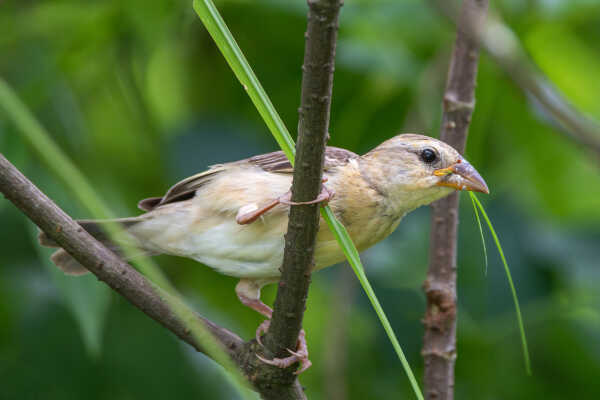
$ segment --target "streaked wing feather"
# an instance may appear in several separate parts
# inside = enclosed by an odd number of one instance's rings
[[[138,204],[138,207],[144,211],[151,211],[162,205],[179,201],[183,201],[192,198],[195,194],[196,190],[208,182],[212,176],[224,170],[224,165],[215,165],[208,170],[189,177],[177,183],[170,188],[163,197],[154,197],[141,200]]]

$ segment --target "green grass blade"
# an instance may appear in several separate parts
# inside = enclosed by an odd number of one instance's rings
[[[478,225],[480,235],[482,243],[484,255],[485,265],[485,274],[487,277],[488,265],[488,258],[486,246],[485,239],[481,222],[478,209],[476,205],[475,201],[471,195],[471,200],[473,207],[474,212]]]
[[[228,28],[211,0],[194,0],[193,5],[195,10],[237,77],[242,84],[278,143],[290,161],[294,164],[295,147],[294,142],[289,133],[260,83],[256,77]],[[337,220],[329,207],[324,207],[321,212],[323,217],[334,234],[344,253],[348,259],[383,326],[405,370],[415,394],[419,400],[423,399],[419,386],[389,322],[374,292],[367,279],[357,250],[343,225]]]
[[[501,258],[512,294],[515,307],[518,325],[520,331],[521,341],[524,359],[525,367],[527,374],[531,375],[531,369],[529,352],[519,303],[516,291],[510,271],[497,235],[481,203],[473,192],[469,192],[471,199],[476,203],[484,218],[489,228]]]
[[[56,144],[47,132],[4,80],[0,77],[0,106],[13,121],[21,133],[55,175],[59,177],[76,197],[79,202],[91,213],[94,218],[110,218],[113,214],[88,182],[84,176]],[[146,257],[136,258],[136,265],[143,274],[148,277],[155,290],[174,312],[177,317],[187,325],[190,331],[211,357],[219,362],[230,373],[224,373],[225,377],[244,399],[251,399],[255,398],[250,391],[247,382],[217,341],[205,328],[196,317],[195,312],[186,305],[173,287],[153,261]],[[123,230],[116,224],[108,224],[106,232],[112,238],[118,238]],[[126,255],[134,249],[123,247]]]

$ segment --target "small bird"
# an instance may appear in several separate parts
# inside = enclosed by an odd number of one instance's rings
[[[226,275],[241,278],[235,289],[240,302],[265,316],[267,320],[257,329],[257,339],[267,326],[273,310],[259,299],[262,286],[279,281],[284,249],[284,235],[287,231],[290,197],[293,169],[283,152],[279,151],[229,163],[214,165],[206,171],[187,178],[170,188],[165,195],[140,201],[137,207],[147,212],[139,216],[114,220],[124,228],[130,243],[148,255],[165,254],[189,257]],[[327,202],[336,216],[345,226],[359,251],[364,250],[391,234],[405,215],[421,205],[426,205],[459,189],[489,193],[487,185],[476,170],[454,149],[444,142],[423,135],[403,134],[389,139],[362,156],[341,148],[326,147],[323,175],[325,183],[321,194],[314,202]],[[343,252],[325,223],[321,220],[314,254],[314,272],[345,260]],[[283,368],[300,361],[301,371],[311,366],[303,331],[295,352],[288,358],[263,361]],[[77,275],[89,272],[65,251],[59,248],[51,257],[52,261],[67,274]],[[122,254],[119,245],[110,240],[102,228],[104,221],[78,220],[82,227],[116,253]],[[57,243],[42,232],[39,237],[41,245],[58,247]]]

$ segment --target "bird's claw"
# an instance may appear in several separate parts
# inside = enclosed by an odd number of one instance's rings
[[[279,368],[287,368],[296,363],[300,363],[300,367],[294,374],[298,375],[308,369],[312,364],[308,357],[309,355],[305,335],[305,331],[301,329],[298,339],[297,350],[286,349],[291,355],[284,358],[273,358],[271,361],[259,355],[255,355],[258,359],[267,364],[275,366]],[[270,323],[270,321],[268,320],[263,322],[259,328],[260,330],[266,323]],[[259,338],[257,329],[257,339]]]

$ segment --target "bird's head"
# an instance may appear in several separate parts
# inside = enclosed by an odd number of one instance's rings
[[[426,136],[413,134],[402,134],[387,140],[364,156],[365,166],[362,174],[367,174],[372,183],[398,207],[409,211],[419,206],[430,203],[449,194],[454,190],[465,190],[489,193],[486,183],[476,170],[451,146],[441,141]]]

